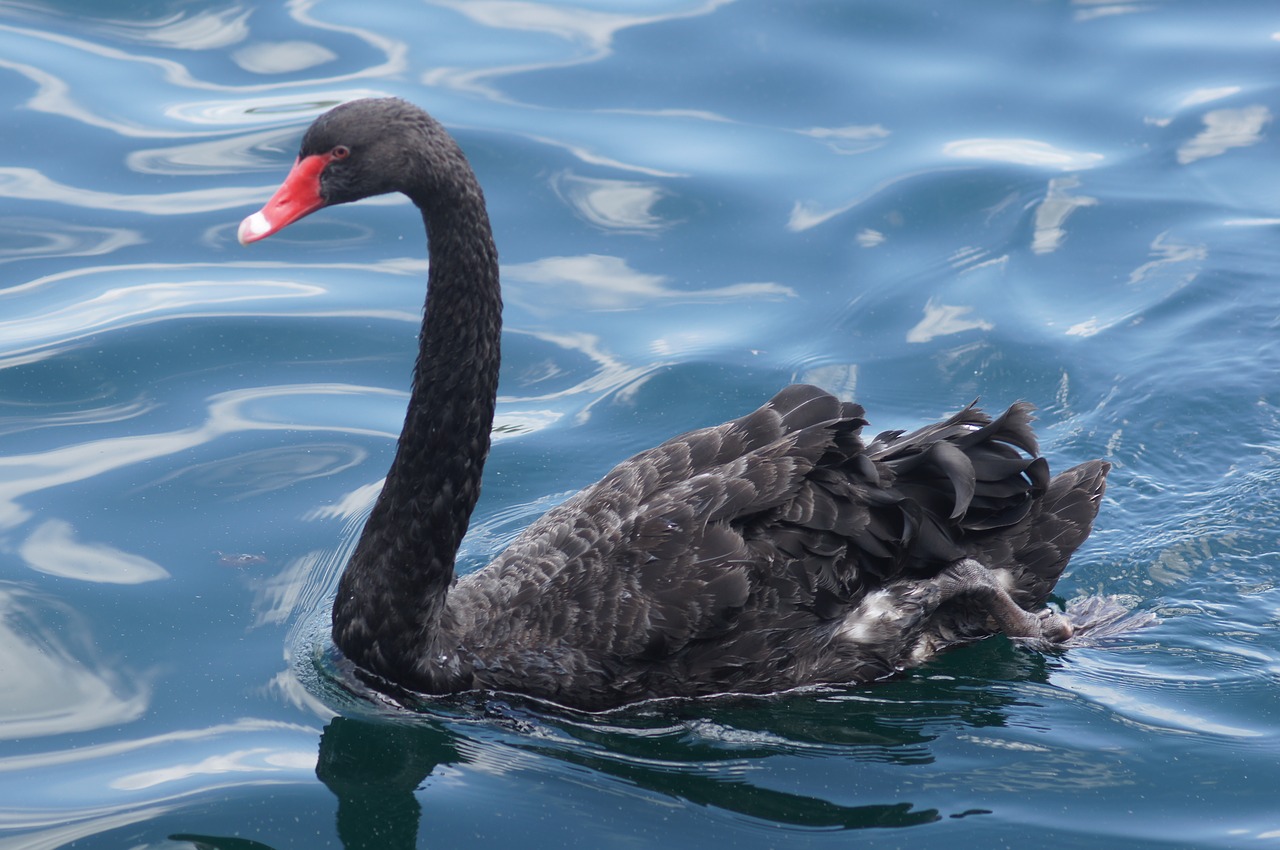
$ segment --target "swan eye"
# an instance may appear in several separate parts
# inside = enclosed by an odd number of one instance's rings
[[[331,154],[332,157],[339,160],[347,158],[350,154],[350,149],[344,145],[339,145],[332,149]]]

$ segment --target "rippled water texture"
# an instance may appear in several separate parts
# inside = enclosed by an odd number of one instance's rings
[[[0,3],[0,848],[805,847],[1254,847],[1279,843],[1280,455],[1275,117],[1280,107],[1280,16],[1256,0],[1016,2],[511,2],[54,3]],[[334,581],[387,464],[404,409],[426,264],[419,219],[397,198],[321,213],[250,249],[235,244],[235,227],[281,180],[313,115],[353,96],[391,94],[426,105],[460,138],[486,188],[502,253],[507,322],[497,438],[464,566],[478,567],[536,515],[631,453],[679,431],[740,415],[792,379],[812,381],[867,405],[874,430],[913,426],[980,397],[992,408],[1023,398],[1038,405],[1044,448],[1057,467],[1100,456],[1116,466],[1097,530],[1058,588],[1063,596],[1118,592],[1162,622],[1119,646],[1044,657],[992,638],[880,686],[760,699],[650,705],[603,717],[553,715],[515,702],[440,701],[393,707],[355,688],[331,655],[323,629]]]

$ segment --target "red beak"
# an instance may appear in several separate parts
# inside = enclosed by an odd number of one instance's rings
[[[320,174],[332,158],[331,154],[317,154],[298,159],[281,185],[262,209],[244,219],[238,228],[238,238],[241,244],[250,244],[273,234],[325,205],[320,193]]]

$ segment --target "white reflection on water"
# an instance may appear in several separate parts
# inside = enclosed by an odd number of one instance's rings
[[[799,382],[816,384],[845,401],[854,401],[857,397],[858,365],[851,363],[830,363],[806,369],[797,378]]]
[[[942,304],[931,297],[924,309],[924,316],[919,323],[909,330],[905,340],[910,343],[920,343],[927,342],[937,337],[954,334],[969,330],[991,330],[995,327],[991,322],[970,316],[974,308],[969,306],[950,305]]]
[[[186,753],[200,747],[217,749],[215,742],[223,737],[243,741],[255,735],[298,735],[312,742],[321,734],[318,728],[301,724],[253,718],[243,718],[233,722],[196,729],[181,729],[142,738],[114,740],[108,743],[74,747],[69,749],[0,758],[0,775],[32,773],[42,769],[94,763],[113,763],[127,756],[133,756],[148,764],[154,764],[158,759],[144,754],[170,748]]]
[[[709,13],[732,0],[719,0],[692,4],[692,8],[660,15],[641,15],[602,11],[572,6],[514,0],[431,0],[436,5],[449,8],[488,28],[548,33],[565,40],[589,45],[597,50],[607,50],[618,32],[632,27]]]
[[[821,140],[835,153],[843,155],[861,154],[879,148],[885,144],[891,132],[880,124],[873,125],[853,125],[841,127],[816,127],[799,131],[803,135]]]
[[[1175,241],[1167,232],[1163,232],[1154,239],[1150,246],[1150,253],[1155,259],[1143,264],[1130,273],[1128,281],[1131,285],[1145,282],[1184,264],[1191,263],[1190,268],[1181,269],[1176,282],[1180,284],[1189,283],[1195,276],[1199,269],[1201,262],[1208,259],[1208,250],[1204,244],[1186,244]]]
[[[801,232],[822,224],[834,217],[846,212],[851,209],[864,199],[860,198],[837,207],[824,209],[812,202],[796,201],[790,213],[787,225],[787,229],[794,232]]]
[[[79,225],[55,219],[24,217],[3,217],[0,221],[0,263],[51,257],[76,257],[105,255],[146,241],[139,231],[128,229]]]
[[[26,832],[14,839],[0,839],[0,850],[53,850],[73,846],[76,841],[101,833],[140,823],[150,822],[173,811],[177,805],[171,804],[141,808],[132,808],[112,813],[108,807],[99,807],[76,813],[59,812],[56,817],[39,817],[26,813],[15,813],[15,817],[7,817],[4,811],[0,809],[0,829],[36,829],[36,832]]]
[[[228,124],[288,124],[296,138],[300,137],[306,122],[342,102],[359,98],[387,96],[388,92],[382,88],[350,87],[346,88],[325,88],[319,93],[310,89],[293,93],[277,92],[255,96],[233,94],[213,99],[187,101],[168,105],[164,111],[165,116],[186,124],[203,125],[200,132],[189,134],[172,134],[181,137],[196,135],[202,137]]]
[[[150,685],[136,673],[124,678],[121,666],[100,664],[92,651],[94,640],[82,618],[67,606],[5,584],[0,584],[0,679],[0,740],[64,734],[130,722],[141,716],[148,706]]]
[[[40,491],[87,480],[110,471],[188,451],[231,433],[255,430],[284,430],[294,432],[337,432],[345,435],[379,433],[347,424],[307,423],[292,413],[280,417],[270,408],[301,396],[386,394],[380,390],[341,384],[303,384],[248,388],[217,394],[208,399],[206,421],[199,426],[172,431],[93,440],[36,453],[0,457],[0,529],[14,527],[26,521],[32,514],[20,504],[24,498]]]
[[[861,194],[836,206],[827,206],[811,201],[798,201],[794,202],[786,227],[789,231],[802,232],[818,226],[856,207],[871,198],[889,193],[894,187],[919,177],[920,173],[907,173],[885,179]]]
[[[77,399],[74,407],[53,412],[43,412],[38,415],[28,408],[11,402],[9,406],[17,411],[12,415],[0,417],[0,435],[8,435],[54,427],[97,425],[123,421],[143,415],[155,409],[158,404],[144,399],[92,407],[93,398]]]
[[[326,552],[310,552],[292,561],[277,573],[254,582],[254,627],[270,624],[285,624],[296,613],[319,608],[329,589],[329,559]],[[376,488],[359,515],[362,522],[377,493]],[[341,540],[354,540],[353,534],[342,534]]]
[[[943,153],[947,156],[960,159],[974,159],[1004,162],[1014,164],[1068,170],[1088,169],[1098,165],[1106,158],[1101,154],[1082,151],[1072,151],[1040,140],[1009,138],[973,138],[952,141],[943,145]]]
[[[127,194],[88,189],[58,182],[35,169],[23,167],[0,167],[0,198],[59,204],[80,208],[160,215],[188,214],[252,206],[256,202],[270,196],[275,186],[213,188],[154,194]]]
[[[201,729],[184,729],[148,737],[4,758],[0,758],[0,831],[22,831],[15,839],[0,839],[0,848],[59,848],[75,840],[134,823],[153,820],[199,794],[256,784],[313,783],[319,728],[252,718]],[[22,806],[9,808],[8,800],[22,799]],[[4,785],[22,785],[21,795]]]
[[[383,486],[383,479],[379,480],[357,488],[326,504],[316,507],[304,514],[302,518],[309,521],[318,520],[341,519],[346,520],[363,519],[369,512]]]
[[[734,0],[704,0],[692,3],[686,8],[659,14],[641,15],[519,0],[429,0],[432,4],[453,10],[483,27],[495,30],[514,30],[549,34],[579,48],[581,55],[540,62],[513,64],[496,67],[468,68],[442,67],[426,72],[422,78],[423,84],[479,94],[494,99],[503,99],[502,95],[487,84],[487,80],[548,68],[569,66],[597,61],[611,54],[614,36],[625,29],[709,14]]]
[[[139,790],[161,785],[190,780],[195,777],[207,775],[239,774],[242,782],[244,774],[314,771],[317,756],[315,751],[287,750],[261,747],[214,754],[195,762],[173,764],[122,776],[112,782],[111,787],[123,790]]]
[[[283,163],[279,150],[292,151],[299,141],[296,127],[289,126],[167,147],[140,149],[129,152],[124,161],[130,171],[144,174],[189,175],[241,174],[251,170],[279,170]]]
[[[313,88],[360,78],[383,78],[407,71],[407,46],[404,41],[366,29],[330,23],[310,15],[319,0],[296,0],[288,5],[288,12],[302,27],[356,38],[381,55],[381,62],[324,78],[278,81],[255,85],[236,85],[199,78],[181,62],[124,50],[74,36],[58,30],[0,24],[0,37],[8,36],[11,44],[26,47],[33,55],[40,54],[42,66],[93,69],[103,63],[139,71],[147,78],[158,73],[165,83],[177,89],[247,92],[286,87]],[[201,12],[169,18],[159,26],[132,20],[97,20],[94,27],[103,27],[122,40],[153,44],[156,48],[216,51],[249,39],[248,12],[236,6],[219,14]],[[76,118],[94,126],[100,126],[128,136],[176,135],[171,131],[111,120],[79,105],[68,94],[72,86],[40,69],[9,58],[0,64],[22,73],[37,83],[41,91],[27,103],[30,108]],[[69,51],[74,58],[59,62],[56,51]],[[58,9],[41,10],[45,14],[59,15]],[[91,90],[93,80],[85,80],[84,88]]]
[[[580,424],[589,419],[591,408],[609,397],[624,399],[651,375],[665,367],[666,363],[651,360],[640,364],[633,364],[611,353],[597,335],[579,332],[532,332],[508,330],[507,333],[518,333],[561,348],[579,353],[594,363],[594,370],[581,380],[568,387],[539,394],[508,395],[500,386],[499,403],[503,416],[521,417],[528,413],[528,419],[521,419],[526,431],[538,425],[545,427],[560,418],[557,412],[542,408],[548,402],[586,394],[591,400],[577,409],[573,422]],[[520,406],[538,402],[539,406],[530,410]]]
[[[1213,110],[1203,116],[1204,129],[1196,136],[1178,148],[1177,158],[1179,163],[1185,165],[1206,158],[1220,155],[1233,148],[1251,146],[1261,141],[1263,128],[1273,119],[1268,107],[1261,105],[1252,105],[1245,108]]]
[[[28,78],[36,87],[36,92],[24,103],[27,109],[61,116],[91,127],[98,127],[110,130],[122,136],[139,137],[172,137],[174,133],[160,129],[140,127],[103,117],[78,102],[71,93],[71,85],[61,78],[38,67],[0,57],[0,68],[8,69]],[[0,24],[0,34],[13,29]]]
[[[565,170],[551,179],[552,185],[559,196],[584,220],[594,225],[614,231],[654,231],[670,226],[673,222],[665,221],[653,212],[653,208],[667,193],[658,185],[633,181],[584,177]]]
[[[1165,231],[1154,238],[1149,248],[1150,254],[1155,258],[1140,265],[1129,274],[1128,284],[1150,286],[1158,299],[1192,283],[1209,257],[1206,245],[1177,242]],[[1106,317],[1095,315],[1072,325],[1065,332],[1067,336],[1089,337],[1125,322],[1133,321],[1149,308],[1151,302],[1145,300],[1137,303],[1118,300],[1111,306],[1116,312]]]
[[[778,299],[796,297],[792,287],[770,282],[745,282],[717,288],[684,290],[671,287],[666,276],[642,273],[629,267],[625,259],[606,255],[589,254],[577,256],[551,257],[504,267],[507,280],[517,284],[535,284],[545,289],[539,291],[538,302],[555,304],[574,303],[594,310],[630,310],[657,301],[696,302],[756,298]],[[511,298],[534,313],[539,310],[538,304],[522,301],[522,291],[518,286],[510,288]],[[545,287],[561,290],[553,296],[548,296]]]
[[[202,463],[187,465],[152,482],[146,487],[175,482],[185,491],[197,488],[216,491],[224,501],[237,501],[282,489],[308,480],[329,477],[358,466],[367,459],[367,451],[359,446],[333,442],[298,442],[294,444],[244,452]]]
[[[1077,22],[1084,22],[1100,18],[1139,13],[1149,12],[1156,8],[1154,4],[1144,3],[1117,3],[1106,0],[1073,0],[1073,4],[1087,6],[1087,8],[1077,10],[1072,18]]]
[[[87,335],[123,331],[145,323],[188,316],[214,317],[267,315],[285,312],[299,316],[342,312],[343,317],[363,317],[418,322],[414,311],[371,308],[359,303],[335,306],[327,285],[264,277],[285,268],[297,268],[296,264],[227,262],[182,264],[147,263],[71,269],[0,290],[0,367],[49,357]],[[370,264],[319,264],[309,267],[318,274],[355,269],[397,276],[419,274],[425,266],[424,260],[392,260]],[[308,312],[298,309],[299,299],[325,299],[328,310],[318,305]],[[222,274],[212,279],[190,279],[194,274]],[[227,271],[246,269],[243,277]]]
[[[295,40],[279,42],[258,42],[235,51],[232,55],[233,60],[243,69],[252,73],[263,74],[279,74],[296,72],[335,60],[337,55],[321,45],[312,42]]]
[[[222,9],[185,11],[168,15],[157,20],[126,19],[105,19],[95,23],[94,28],[104,36],[139,44],[188,51],[218,50],[243,41],[248,37],[250,12],[242,5],[231,5]]]
[[[1250,739],[1268,737],[1272,732],[1221,723],[1190,710],[1186,705],[1170,704],[1173,689],[1166,689],[1155,699],[1148,699],[1128,682],[1112,685],[1089,681],[1082,677],[1068,675],[1063,677],[1056,683],[1106,707],[1110,712],[1144,728],[1177,732],[1189,735],[1216,735],[1225,737]]]
[[[59,32],[0,24],[0,34],[15,36],[14,43],[20,42],[44,53],[47,60],[41,64],[77,68],[77,63],[72,61],[62,62],[56,60],[59,51],[70,51],[79,55],[79,60],[88,56],[125,66],[135,66],[149,70],[158,70],[166,82],[181,88],[228,88],[225,86],[202,82],[193,77],[185,66],[176,61],[133,53]],[[115,126],[128,129],[127,135],[155,135],[164,132],[125,125]],[[62,110],[43,109],[50,104],[44,97],[38,96],[27,103],[33,108],[65,114]],[[97,126],[111,126],[96,116],[87,123]],[[77,105],[73,113],[83,116],[92,115]],[[9,66],[19,71],[33,66],[20,66],[16,65]],[[40,71],[42,79],[57,79]],[[59,81],[64,94],[69,86]],[[63,100],[63,105],[70,105],[73,101]]]
[[[49,519],[37,526],[19,547],[18,552],[29,567],[41,573],[90,582],[116,584],[136,584],[169,578],[169,573],[163,567],[143,557],[101,543],[86,543],[76,540],[73,526],[62,519]]]
[[[1093,336],[1111,327],[1115,324],[1114,320],[1104,321],[1094,316],[1071,326],[1065,331],[1065,335],[1070,336],[1088,337]]]
[[[1232,96],[1239,93],[1242,89],[1237,85],[1216,87],[1198,88],[1183,97],[1179,104],[1180,108],[1195,106]]]
[[[1032,251],[1037,254],[1049,253],[1058,250],[1066,236],[1065,221],[1076,209],[1097,205],[1098,199],[1091,196],[1070,194],[1070,190],[1079,188],[1081,181],[1077,176],[1050,179],[1045,199],[1036,208],[1034,233],[1032,241]]]
[[[585,145],[566,141],[566,139],[513,130],[512,134],[520,136],[531,142],[562,150],[585,164],[618,171],[645,175],[651,177],[665,178],[686,177],[686,173],[662,169],[631,163],[609,156],[604,155]]]

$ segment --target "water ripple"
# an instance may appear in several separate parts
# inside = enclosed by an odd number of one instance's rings
[[[205,846],[326,844],[388,827],[445,846],[840,843],[851,828],[867,846],[1023,846],[1049,835],[1071,847],[1236,846],[1274,839],[1280,632],[1275,574],[1280,487],[1276,199],[1268,139],[1274,131],[1276,26],[1260,3],[937,4],[928,16],[894,2],[775,5],[718,0],[333,2],[91,5],[0,1],[0,95],[10,142],[1,172],[0,545],[8,581],[0,584],[0,846]],[[1114,465],[1097,530],[1060,585],[1061,593],[1126,592],[1163,622],[1122,645],[1043,657],[993,638],[876,687],[643,706],[597,718],[499,698],[391,704],[345,669],[328,639],[328,602],[377,490],[404,411],[426,264],[417,217],[397,199],[314,216],[247,254],[234,242],[235,223],[269,196],[293,160],[303,125],[330,104],[364,95],[398,95],[427,105],[459,138],[482,178],[499,238],[507,300],[501,397],[483,499],[460,558],[463,570],[484,563],[534,517],[626,455],[679,431],[746,412],[791,378],[814,380],[868,406],[878,427],[911,427],[980,395],[989,408],[1022,398],[1039,404],[1039,432],[1056,468],[1099,455]]]
[[[7,740],[52,736],[128,723],[142,717],[151,700],[150,678],[133,673],[116,664],[105,663],[94,648],[95,641],[84,618],[65,604],[27,591],[9,582],[0,582],[0,670],[0,687],[6,695],[0,710],[0,739]],[[0,773],[10,761],[0,758]]]

